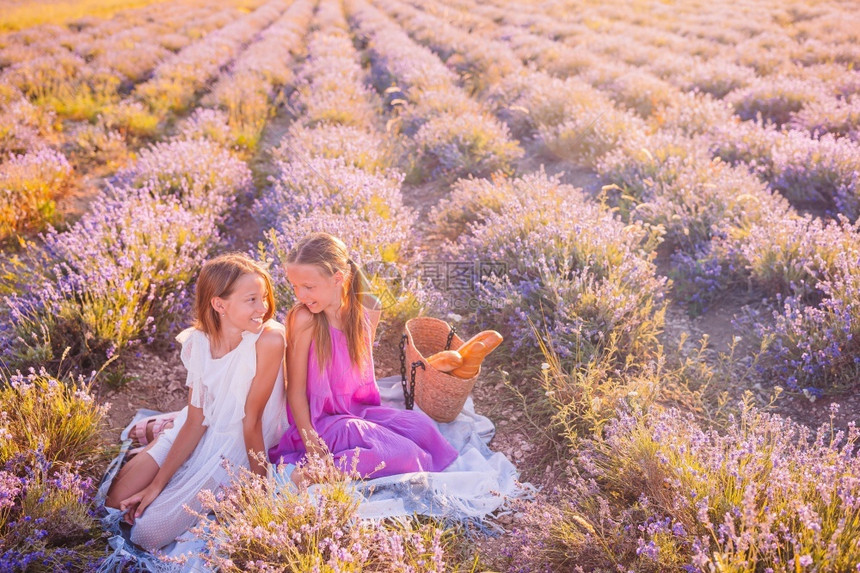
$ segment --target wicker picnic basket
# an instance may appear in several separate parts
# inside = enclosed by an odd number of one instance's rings
[[[438,370],[429,365],[426,358],[442,350],[458,350],[464,342],[446,321],[429,317],[419,317],[407,321],[400,343],[401,355],[401,380],[407,409],[412,409],[414,402],[423,411],[438,422],[451,422],[458,416],[476,381],[478,374],[467,380]]]

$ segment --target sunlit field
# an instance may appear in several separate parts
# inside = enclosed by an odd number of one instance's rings
[[[239,250],[271,265],[280,321],[295,300],[279,261],[306,233],[323,230],[343,238],[385,304],[375,353],[377,377],[400,374],[398,342],[407,319],[420,315],[444,318],[464,333],[497,329],[506,339],[485,365],[474,391],[476,410],[497,425],[491,448],[512,459],[535,493],[476,524],[422,518],[388,523],[360,520],[347,482],[335,480],[317,496],[270,496],[259,478],[240,472],[226,497],[207,496],[203,506],[219,519],[204,535],[207,566],[223,571],[859,572],[860,560],[860,267],[860,11],[853,1],[527,0],[106,0],[0,3],[0,571],[97,571],[110,552],[95,497],[97,485],[119,448],[119,434],[138,408],[179,409],[187,399],[174,336],[190,324],[195,278],[205,259]]]

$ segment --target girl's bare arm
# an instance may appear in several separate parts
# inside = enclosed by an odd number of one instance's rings
[[[307,376],[310,345],[313,333],[313,315],[309,310],[302,308],[295,313],[290,325],[289,342],[287,350],[287,377],[289,381],[287,387],[287,398],[292,416],[307,451],[311,452],[322,453],[319,443],[315,437],[310,415],[310,408],[307,393]]]
[[[284,361],[285,341],[285,329],[279,325],[268,328],[261,334],[256,343],[256,358],[257,362],[256,373],[248,393],[245,404],[245,416],[243,420],[243,430],[245,445],[251,470],[260,475],[266,475],[266,465],[257,459],[253,452],[265,452],[265,446],[263,438],[262,419],[263,413],[271,395],[278,373]]]

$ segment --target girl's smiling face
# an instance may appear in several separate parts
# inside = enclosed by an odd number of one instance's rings
[[[297,264],[287,264],[286,269],[286,275],[293,289],[298,302],[305,304],[310,311],[315,314],[328,309],[330,313],[335,312],[340,308],[342,297],[343,274],[339,271],[330,276],[326,276],[317,265]]]
[[[225,315],[221,318],[223,327],[230,329],[237,329],[243,331],[258,332],[262,329],[263,319],[268,309],[266,280],[261,276],[250,272],[239,277],[235,282],[233,292],[226,297],[216,297],[213,301],[216,311]]]

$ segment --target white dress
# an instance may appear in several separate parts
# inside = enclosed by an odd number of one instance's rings
[[[194,327],[185,330],[175,338],[182,344],[181,358],[188,372],[186,385],[192,389],[191,405],[203,408],[205,433],[187,461],[178,469],[162,492],[136,521],[131,531],[131,541],[148,550],[160,549],[193,526],[197,519],[182,508],[187,506],[199,512],[202,508],[196,496],[203,489],[216,490],[230,480],[224,465],[225,459],[237,474],[240,466],[249,467],[242,425],[246,398],[256,371],[256,342],[261,333],[243,332],[241,343],[224,357],[212,359],[208,336]],[[262,415],[264,451],[276,444],[288,426],[286,411],[282,363],[271,395]],[[164,432],[147,452],[161,466],[187,416],[187,407],[180,412],[172,428]],[[266,325],[278,323],[271,319]]]

